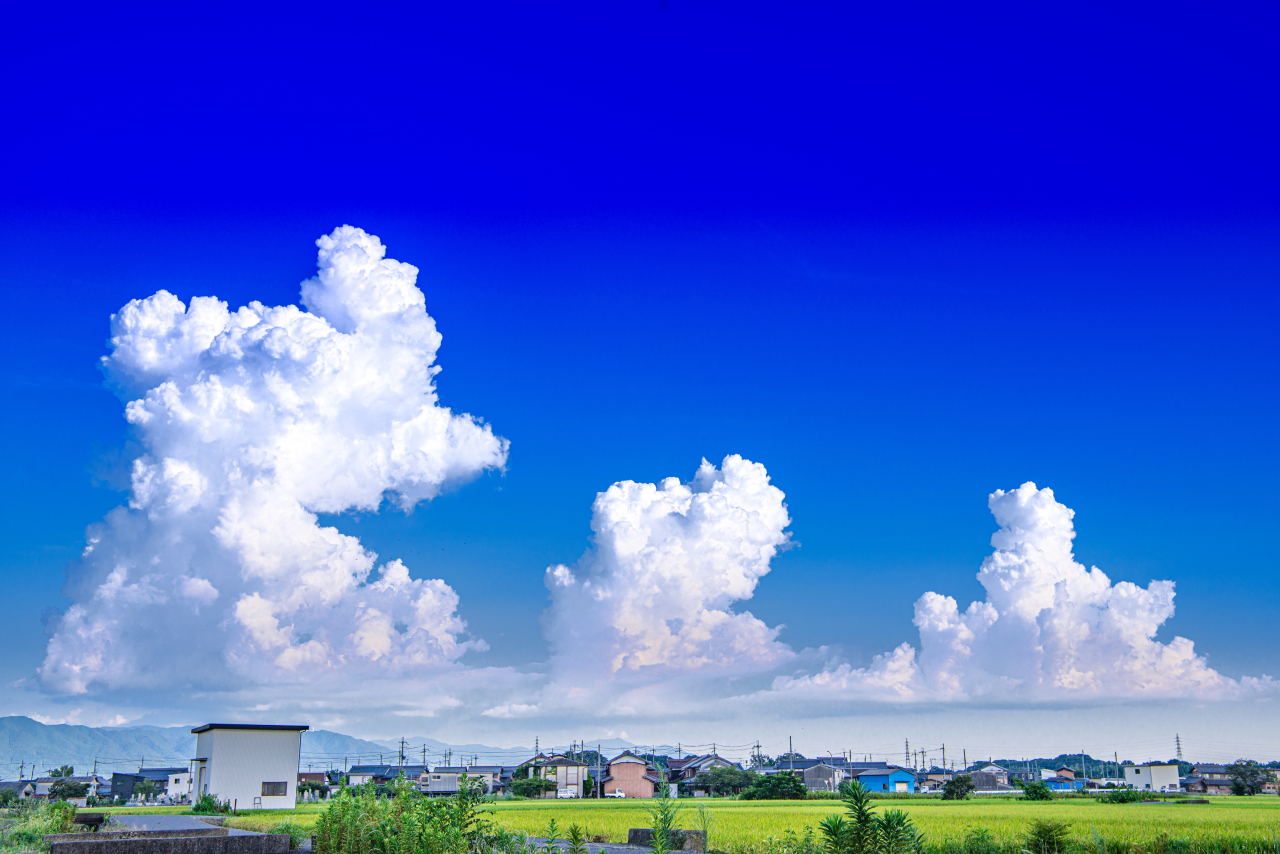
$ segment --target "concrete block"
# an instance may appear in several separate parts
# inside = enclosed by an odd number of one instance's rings
[[[683,829],[674,831],[675,837],[671,841],[675,850],[698,852],[704,852],[706,848],[706,836],[704,831]],[[652,843],[653,829],[637,829],[629,829],[627,844],[633,846],[650,847]]]

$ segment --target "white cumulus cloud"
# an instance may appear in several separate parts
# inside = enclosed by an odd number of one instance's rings
[[[1029,482],[1014,490],[992,492],[988,503],[1000,529],[992,536],[993,553],[985,559],[977,575],[988,596],[961,611],[955,598],[928,591],[915,602],[914,623],[919,632],[919,651],[907,644],[877,658],[869,668],[834,665],[817,674],[776,679],[773,691],[813,695],[846,694],[892,701],[931,700],[1019,700],[1032,702],[1093,697],[1228,696],[1269,686],[1270,679],[1233,680],[1210,668],[1189,639],[1176,637],[1166,644],[1155,639],[1158,628],[1174,614],[1174,582],[1153,580],[1144,588],[1127,581],[1115,583],[1098,567],[1087,568],[1073,558],[1074,512],[1056,500],[1053,492]]]
[[[66,588],[74,603],[55,625],[39,675],[46,688],[67,694],[106,688],[303,678],[307,672],[388,673],[446,663],[484,643],[466,639],[457,595],[444,581],[413,579],[399,559],[383,564],[355,538],[318,524],[317,514],[356,509],[373,511],[388,497],[406,511],[453,483],[505,465],[508,444],[482,422],[439,405],[433,380],[441,337],[416,284],[417,268],[385,257],[381,242],[358,228],[344,226],[319,239],[319,274],[302,285],[303,308],[250,303],[233,311],[215,297],[194,297],[188,305],[166,291],[132,301],[112,317],[111,355],[102,359],[107,376],[127,400],[126,416],[146,452],[133,464],[131,502],[90,528],[87,547]]]
[[[776,637],[782,627],[770,627],[750,613],[734,611],[733,604],[750,598],[778,550],[788,545],[790,520],[780,490],[772,485],[763,466],[732,454],[718,468],[704,460],[690,482],[668,477],[659,484],[619,482],[598,495],[593,506],[591,547],[572,568],[557,564],[545,572],[553,603],[543,618],[555,675],[574,682],[585,699],[587,687],[635,673],[646,679],[701,671],[714,678],[722,673],[770,669],[793,655]]]

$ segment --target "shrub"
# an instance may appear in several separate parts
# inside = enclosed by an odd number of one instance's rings
[[[226,801],[220,802],[212,795],[205,793],[197,800],[190,810],[190,814],[197,815],[219,815],[226,814],[231,812],[231,805],[230,801]]]
[[[856,780],[841,789],[846,792],[845,802],[847,809],[846,816],[832,815],[824,819],[819,826],[823,841],[822,850],[825,854],[913,854],[923,849],[924,841],[905,812],[898,810],[889,810],[877,817],[871,793]]]
[[[1032,781],[1026,783],[1023,788],[1023,799],[1029,801],[1049,801],[1053,799],[1053,794],[1049,787],[1043,781]]]
[[[741,799],[750,800],[805,799],[809,793],[802,780],[792,772],[782,772],[775,774],[758,776],[752,782],[741,794]]]
[[[1063,822],[1041,819],[1033,822],[1029,827],[1026,846],[1030,854],[1063,854],[1067,850],[1069,839],[1069,825]]]
[[[529,798],[540,797],[543,793],[554,790],[558,787],[554,781],[537,778],[515,779],[511,785],[511,790],[514,795]]]
[[[975,787],[972,777],[966,774],[960,774],[945,782],[943,789],[942,800],[966,800]]]
[[[1137,803],[1147,799],[1148,795],[1136,789],[1135,788],[1117,788],[1097,798],[1097,802],[1109,804],[1128,804]]]
[[[275,834],[288,835],[290,839],[290,850],[297,850],[305,839],[305,835],[301,828],[291,819],[286,819],[279,822],[267,831],[270,834]]]
[[[524,849],[524,844],[516,836],[494,827],[479,807],[484,801],[484,786],[462,776],[458,795],[447,798],[427,798],[410,782],[401,777],[387,788],[392,797],[379,798],[373,786],[366,784],[342,790],[321,814],[315,828],[316,854],[473,854],[498,848],[505,850]]]

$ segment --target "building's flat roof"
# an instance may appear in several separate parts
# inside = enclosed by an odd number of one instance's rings
[[[190,730],[194,734],[216,729],[251,730],[274,730],[305,731],[309,730],[309,725],[278,725],[244,724],[211,723]]]

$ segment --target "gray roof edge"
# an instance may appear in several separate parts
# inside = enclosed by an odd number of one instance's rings
[[[211,723],[210,723],[192,729],[191,733],[195,734],[217,729],[248,730],[278,730],[309,731],[309,725],[283,725],[261,724]]]

